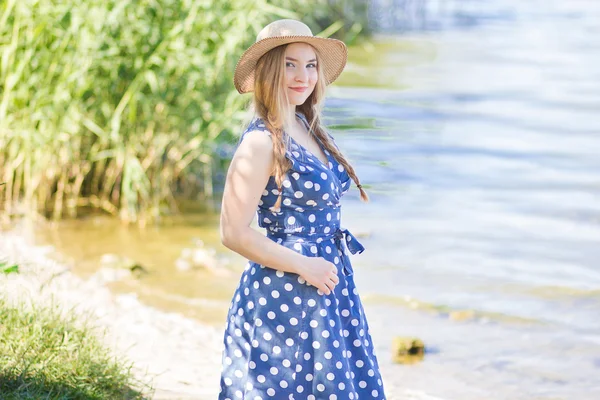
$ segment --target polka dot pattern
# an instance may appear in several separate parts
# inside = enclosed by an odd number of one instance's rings
[[[308,400],[333,399],[385,399],[383,384],[363,307],[357,292],[349,255],[362,252],[364,248],[351,233],[340,227],[341,213],[340,200],[350,187],[350,178],[345,170],[328,151],[323,148],[329,162],[325,163],[292,139],[286,156],[293,165],[281,188],[282,202],[281,211],[274,212],[269,208],[276,202],[279,191],[272,176],[262,194],[257,212],[259,225],[267,230],[268,238],[304,256],[325,258],[338,268],[339,285],[327,296],[296,274],[274,270],[250,261],[243,272],[232,299],[225,326],[219,400],[250,399],[254,400],[283,399]],[[254,119],[240,140],[250,131],[266,131],[261,119]],[[303,114],[296,114],[307,124]]]

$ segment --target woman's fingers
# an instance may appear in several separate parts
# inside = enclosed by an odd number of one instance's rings
[[[339,282],[339,276],[338,278],[337,274],[334,274],[331,279],[332,279],[333,282],[337,285]]]
[[[325,282],[318,288],[327,295],[329,295],[331,291],[335,290],[335,286],[339,283],[339,277],[336,275],[329,275],[331,276],[325,278]]]
[[[330,279],[329,278],[326,282],[327,287],[332,291],[334,290],[336,284]]]
[[[320,279],[323,279],[317,287],[320,291],[327,295],[328,295],[334,290],[336,285],[338,284],[340,280],[338,276],[338,270],[333,264],[329,263],[332,268],[327,274]]]

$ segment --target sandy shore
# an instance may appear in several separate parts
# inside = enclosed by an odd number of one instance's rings
[[[10,301],[29,302],[44,304],[54,301],[62,310],[74,309],[84,317],[89,316],[93,324],[105,331],[105,342],[120,356],[124,356],[132,362],[139,379],[152,384],[156,388],[155,399],[215,399],[219,377],[221,331],[177,314],[163,312],[140,303],[134,294],[116,295],[98,281],[84,280],[70,272],[69,267],[58,263],[49,258],[52,248],[33,246],[21,235],[2,233],[0,237],[0,257],[17,263],[22,273],[0,276],[0,290]]]
[[[94,325],[104,331],[104,341],[118,355],[124,357],[133,363],[135,373],[141,381],[148,382],[155,388],[153,399],[186,399],[211,400],[217,398],[221,364],[221,346],[222,334],[220,330],[174,313],[165,312],[142,304],[134,293],[116,295],[100,282],[93,279],[84,280],[71,272],[69,266],[58,263],[49,256],[55,251],[51,247],[35,246],[23,235],[14,232],[0,233],[0,258],[19,264],[20,274],[0,275],[0,293],[11,301],[47,304],[53,301],[63,310],[73,309],[85,316],[89,316]],[[389,399],[406,400],[437,400],[422,393],[395,387],[393,381],[388,379],[386,383],[386,393]]]

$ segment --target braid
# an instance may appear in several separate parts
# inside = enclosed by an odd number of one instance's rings
[[[285,86],[285,78],[284,59],[286,46],[278,46],[265,54],[258,60],[254,74],[254,88],[253,107],[255,112],[264,122],[267,129],[271,134],[273,153],[273,170],[271,171],[277,187],[278,197],[274,205],[269,209],[273,212],[281,212],[283,184],[287,173],[293,164],[286,158],[287,145],[284,141],[283,127],[284,122],[280,111],[288,101],[285,92],[280,89]]]
[[[273,212],[279,212],[281,209],[282,195],[283,189],[282,191],[283,182],[288,171],[291,167],[291,162],[286,157],[286,146],[283,137],[283,129],[274,127],[278,124],[272,120],[272,114],[267,114],[265,121],[266,128],[271,132],[273,145],[274,165],[274,169],[273,173],[278,190],[278,195],[276,203],[269,209]]]
[[[334,157],[346,170],[351,179],[355,182],[360,192],[361,201],[368,202],[369,198],[360,181],[353,167],[334,143],[329,135],[322,127],[318,113],[314,113],[310,112],[305,113],[314,115],[306,115],[311,122],[310,125],[310,132],[319,139],[320,139],[327,151],[329,151]]]

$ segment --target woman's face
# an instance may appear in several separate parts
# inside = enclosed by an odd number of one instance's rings
[[[317,82],[318,76],[316,54],[313,48],[309,44],[303,43],[292,43],[287,46],[285,53],[285,80],[286,88],[290,104],[295,106],[303,104],[313,91]]]

